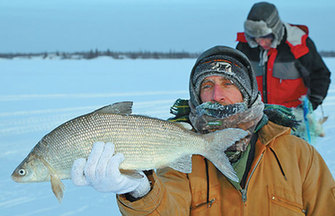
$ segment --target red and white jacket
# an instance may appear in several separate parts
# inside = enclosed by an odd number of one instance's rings
[[[285,33],[282,42],[275,48],[271,48],[267,54],[267,60],[263,66],[260,65],[260,56],[263,48],[258,47],[254,48],[250,48],[243,33],[238,33],[237,38],[238,44],[236,48],[245,53],[251,62],[257,78],[258,88],[262,95],[262,98],[265,103],[283,105],[287,107],[295,107],[302,103],[299,99],[302,95],[307,95],[314,106],[321,104],[328,91],[330,80],[330,73],[316,49],[313,42],[308,36],[308,27],[301,25],[293,25],[284,23]]]

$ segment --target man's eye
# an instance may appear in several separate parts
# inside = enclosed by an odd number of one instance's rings
[[[203,84],[201,87],[201,89],[207,89],[212,87],[213,85],[209,83],[207,84]]]
[[[230,86],[235,85],[231,82],[226,82],[222,84],[225,86]]]

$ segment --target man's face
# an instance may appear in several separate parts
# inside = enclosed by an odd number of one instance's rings
[[[226,105],[238,103],[243,102],[243,97],[240,91],[231,81],[220,76],[215,75],[217,76],[210,76],[205,79],[204,80],[201,85],[200,90],[200,98],[202,102],[216,102],[221,104],[222,105]]]
[[[268,50],[272,47],[271,46],[273,39],[272,37],[263,37],[259,38],[255,38],[256,43],[260,46],[265,50]]]

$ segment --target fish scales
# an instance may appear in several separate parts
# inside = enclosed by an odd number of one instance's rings
[[[160,161],[165,160],[163,159],[170,155],[168,153],[170,149],[178,147],[180,148],[186,146],[182,144],[184,143],[188,144],[191,142],[187,142],[186,131],[183,129],[174,125],[168,124],[164,122],[154,119],[152,121],[159,121],[154,124],[150,124],[146,127],[148,119],[141,116],[129,116],[131,117],[127,120],[129,124],[125,125],[126,129],[124,130],[120,129],[123,125],[118,125],[120,131],[125,131],[125,133],[129,133],[131,130],[132,135],[128,134],[128,135],[136,137],[136,139],[125,139],[125,134],[118,133],[113,142],[115,143],[117,152],[121,152],[125,155],[126,159],[123,164],[121,164],[120,168],[127,169],[134,169],[134,166],[147,166],[145,167],[141,167],[142,169],[147,168],[151,168],[144,164],[150,161],[150,163],[156,163],[156,157]],[[140,143],[141,148],[136,148],[136,143]],[[166,133],[167,130],[170,130],[173,135]],[[127,158],[131,159],[133,162],[128,161]],[[122,116],[117,117],[122,119]],[[158,144],[161,147],[157,148]],[[119,142],[122,145],[118,145]]]
[[[62,170],[66,169],[70,171],[70,166],[76,158],[82,157],[86,158],[90,151],[94,142],[98,140],[106,142],[113,142],[115,145],[115,151],[123,153],[126,159],[120,166],[121,169],[150,169],[154,168],[156,161],[163,161],[161,164],[170,159],[168,153],[169,149],[178,148],[189,149],[189,152],[182,151],[185,153],[191,153],[194,148],[190,148],[189,145],[202,141],[201,139],[193,139],[194,135],[187,137],[187,131],[171,123],[156,119],[151,119],[141,116],[126,116],[110,114],[97,114],[74,119],[46,137],[45,142],[50,145],[41,145],[46,148],[39,150],[45,154],[43,156],[46,161],[57,170]],[[176,153],[175,158],[181,154]],[[152,166],[147,166],[149,161]],[[160,144],[160,148],[155,147]],[[136,147],[141,145],[141,148]],[[170,133],[165,132],[170,131]]]

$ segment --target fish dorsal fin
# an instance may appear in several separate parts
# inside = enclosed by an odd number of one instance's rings
[[[133,102],[131,101],[126,101],[122,102],[119,102],[109,105],[103,107],[99,109],[94,111],[94,113],[109,114],[121,114],[130,115],[132,112],[132,108]]]

